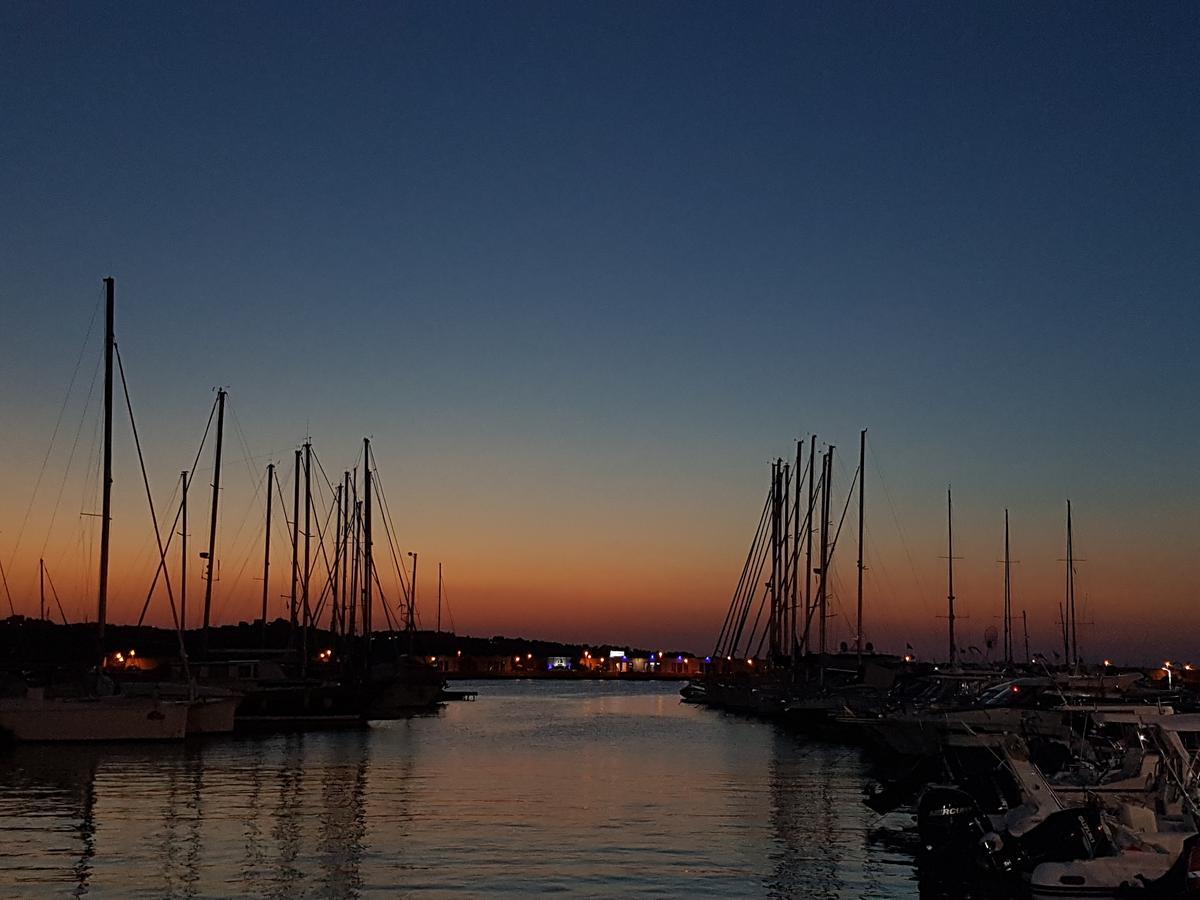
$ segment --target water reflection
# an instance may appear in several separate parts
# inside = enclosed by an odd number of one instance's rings
[[[800,897],[916,897],[910,857],[871,838],[877,821],[860,801],[864,767],[854,750],[810,742],[760,723],[681,705],[669,686],[577,685],[486,685],[478,703],[452,705],[441,717],[393,722],[368,731],[214,740],[179,747],[19,748],[0,757],[0,894],[59,896],[67,892],[150,896],[348,897],[364,894],[429,893],[445,896],[540,893]]]

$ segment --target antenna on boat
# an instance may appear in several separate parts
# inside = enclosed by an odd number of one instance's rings
[[[207,655],[209,648],[209,633],[211,609],[213,575],[216,562],[215,551],[220,485],[222,446],[223,442],[223,424],[226,394],[224,388],[218,388],[218,406],[214,469],[208,550],[205,582],[205,594],[203,616],[202,651]]]

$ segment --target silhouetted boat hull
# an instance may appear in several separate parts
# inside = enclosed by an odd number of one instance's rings
[[[115,697],[52,699],[28,697],[0,699],[0,728],[18,741],[55,742],[77,742],[173,740],[183,740],[187,730],[189,706],[186,702],[162,701],[146,698]]]

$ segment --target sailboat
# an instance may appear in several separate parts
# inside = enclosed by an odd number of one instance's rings
[[[80,685],[61,686],[26,686],[23,695],[0,698],[0,731],[18,741],[53,741],[180,740],[186,735],[190,704],[185,700],[166,700],[156,696],[134,697],[116,694],[111,680],[104,673],[101,665]],[[106,300],[105,372],[103,418],[104,429],[101,536],[97,620],[97,638],[102,659],[106,618],[111,516],[113,379],[115,283],[112,277],[104,279]]]

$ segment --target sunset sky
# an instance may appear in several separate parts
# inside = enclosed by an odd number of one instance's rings
[[[4,4],[0,9],[0,461],[0,554],[19,613],[37,611],[37,559],[43,554],[69,617],[94,616],[97,440],[102,317],[102,276],[117,278],[117,330],[160,519],[174,516],[172,490],[194,455],[218,384],[230,390],[215,615],[223,623],[257,616],[263,515],[260,481],[269,460],[290,480],[292,451],[308,434],[330,478],[351,466],[370,434],[401,546],[419,552],[421,621],[432,627],[437,561],[442,561],[457,631],[711,650],[768,489],[769,461],[812,432],[836,446],[838,510],[853,476],[859,428],[869,428],[867,637],[887,649],[945,652],[945,489],[954,487],[962,644],[978,644],[1000,611],[1003,509],[1012,514],[1015,608],[1028,610],[1033,650],[1053,651],[1063,584],[1065,499],[1074,505],[1083,657],[1200,659],[1195,612],[1200,586],[1200,356],[1200,8],[1192,3],[449,3]],[[154,572],[153,535],[124,411],[117,425],[112,619],[134,621]],[[843,536],[831,634],[849,639],[854,545]],[[211,445],[193,484],[190,537],[198,554],[206,534]],[[282,518],[276,527],[271,613],[284,613],[288,554]],[[193,552],[188,605],[198,610],[201,564]],[[161,595],[149,620],[170,620]]]

